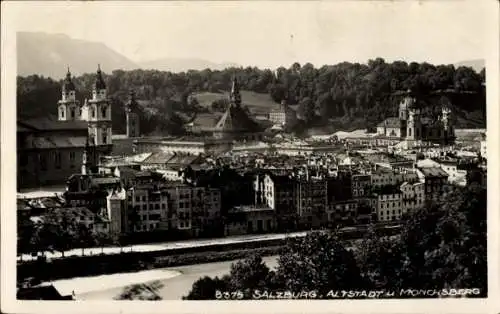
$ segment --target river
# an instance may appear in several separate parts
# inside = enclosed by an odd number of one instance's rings
[[[236,260],[230,261],[220,262],[182,266],[155,270],[156,272],[161,271],[168,273],[167,278],[151,280],[145,282],[159,281],[163,286],[157,292],[163,300],[180,300],[184,296],[188,294],[194,282],[201,277],[208,276],[212,277],[219,276],[219,277],[229,273],[231,265]],[[77,300],[111,300],[122,292],[125,287],[117,287],[105,289],[99,289],[101,277],[86,278],[86,285],[90,284],[97,289],[93,291],[79,293],[78,283],[75,281],[81,279],[76,277],[74,281]],[[263,259],[270,268],[277,267],[277,256],[263,257]],[[120,274],[124,276],[123,280],[127,280],[128,274]],[[58,289],[58,281],[53,283]],[[144,281],[134,283],[145,283]],[[73,281],[70,278],[69,282]],[[64,282],[67,284],[68,280]]]

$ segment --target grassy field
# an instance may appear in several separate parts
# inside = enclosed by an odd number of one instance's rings
[[[273,101],[269,94],[265,94],[242,90],[241,92],[242,100],[243,105],[248,106],[252,113],[257,114],[267,114],[273,108],[278,108],[279,104]],[[204,92],[193,94],[193,96],[198,99],[199,104],[205,107],[210,107],[213,101],[229,97],[229,93],[225,92],[218,93]]]

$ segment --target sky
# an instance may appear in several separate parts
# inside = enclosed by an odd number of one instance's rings
[[[291,64],[296,61],[302,64],[310,62],[318,66],[346,61],[353,62],[363,62],[376,57],[382,57],[389,61],[400,60],[446,64],[473,59],[484,59],[488,45],[487,35],[488,23],[486,1],[477,0],[473,1],[402,1],[307,1],[287,2],[283,1],[229,2],[121,2],[46,2],[34,3],[22,2],[10,3],[8,17],[18,31],[64,33],[74,38],[101,42],[136,62],[165,58],[199,58],[219,63],[232,62],[245,66],[274,67]]]

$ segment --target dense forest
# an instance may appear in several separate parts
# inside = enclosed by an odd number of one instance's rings
[[[113,107],[114,131],[123,133],[125,118],[122,108],[130,89],[135,91],[142,104],[144,133],[171,133],[182,132],[182,123],[199,110],[190,94],[200,92],[217,92],[229,90],[232,78],[235,74],[240,81],[241,89],[270,95],[276,103],[286,98],[291,105],[297,105],[298,114],[308,126],[323,126],[341,121],[348,125],[373,126],[388,116],[394,115],[397,109],[398,92],[410,89],[428,106],[433,107],[445,101],[452,104],[452,108],[458,119],[458,127],[485,127],[485,69],[479,73],[468,67],[455,67],[451,65],[434,65],[423,63],[397,61],[390,63],[378,58],[365,64],[347,62],[315,68],[311,63],[302,65],[295,63],[288,68],[281,67],[273,71],[269,69],[262,70],[255,67],[231,68],[221,71],[204,70],[175,73],[151,70],[115,71],[105,77]],[[56,105],[60,95],[60,81],[34,75],[26,77],[17,77],[18,114],[23,117],[38,116],[56,112]],[[82,102],[90,94],[95,75],[91,73],[74,78],[78,99]]]

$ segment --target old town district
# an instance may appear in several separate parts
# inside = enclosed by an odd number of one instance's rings
[[[238,83],[234,78],[228,110],[212,128],[178,138],[149,138],[141,135],[138,115],[133,110],[138,105],[132,92],[126,105],[127,135],[112,135],[111,106],[107,99],[106,86],[99,68],[90,98],[81,105],[75,98],[75,88],[69,73],[63,84],[61,100],[53,107],[57,117],[30,121],[18,121],[18,184],[28,186],[63,183],[66,187],[65,192],[41,197],[18,197],[18,220],[23,221],[43,221],[50,215],[84,224],[93,232],[141,237],[146,234],[163,239],[213,237],[257,233],[283,232],[352,226],[373,223],[397,223],[409,213],[424,207],[429,200],[442,198],[445,193],[473,182],[486,183],[485,152],[464,152],[454,140],[452,123],[447,110],[442,110],[446,119],[443,132],[437,123],[427,129],[448,136],[444,142],[430,145],[415,137],[426,130],[415,117],[419,112],[412,109],[412,98],[402,99],[400,120],[380,123],[378,133],[361,138],[361,134],[351,138],[334,136],[320,140],[296,139],[289,135],[263,130],[240,107],[241,100]],[[284,119],[294,114],[283,104]],[[272,111],[274,119],[279,115]]]

